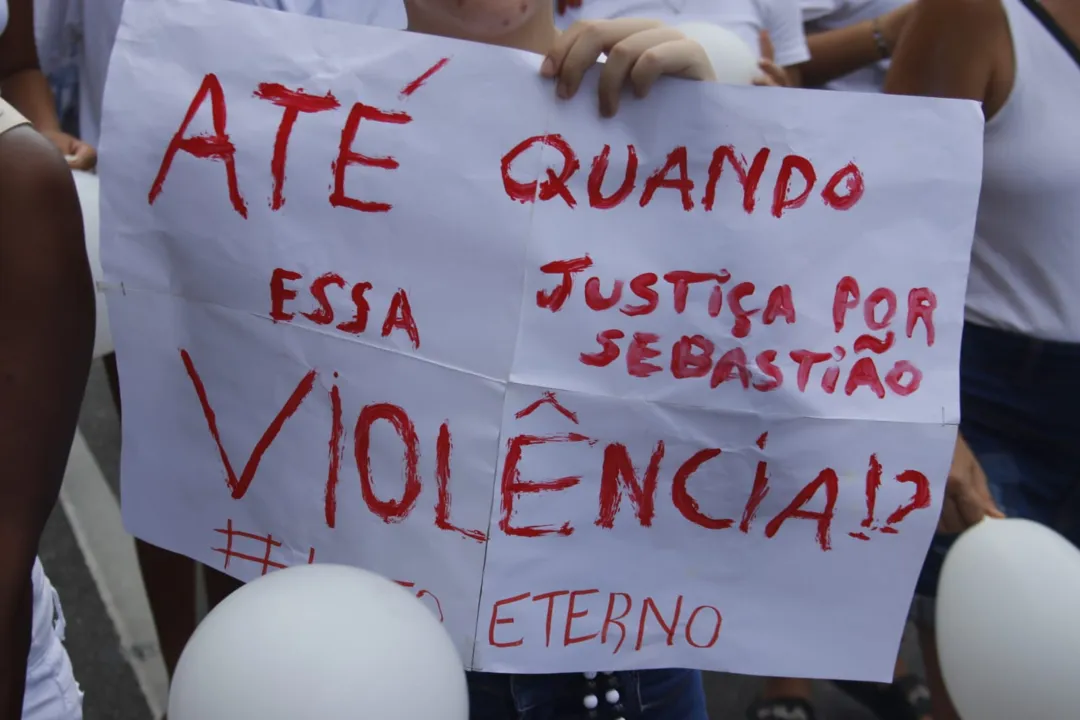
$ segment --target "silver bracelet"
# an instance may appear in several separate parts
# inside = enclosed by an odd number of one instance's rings
[[[880,27],[879,20],[876,18],[871,21],[871,26],[872,36],[881,59],[888,59],[891,55],[891,51],[889,46],[885,39]]]

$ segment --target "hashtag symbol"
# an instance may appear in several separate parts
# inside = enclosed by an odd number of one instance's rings
[[[270,568],[282,569],[287,566],[270,559],[274,547],[281,547],[281,542],[274,539],[271,534],[263,536],[233,529],[232,519],[228,519],[226,529],[215,529],[215,532],[226,536],[226,546],[222,548],[212,548],[213,551],[223,554],[225,558],[224,563],[224,568],[228,568],[232,558],[253,562],[262,565],[261,575],[265,575]],[[241,538],[247,540],[256,541],[263,544],[264,550],[262,557],[235,551],[233,547],[235,538]]]

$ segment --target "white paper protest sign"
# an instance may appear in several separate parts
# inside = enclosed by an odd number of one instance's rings
[[[534,56],[509,50],[195,0],[129,0],[111,66],[102,155],[104,260],[124,394],[123,511],[132,533],[244,579],[300,562],[340,562],[369,568],[406,585],[444,621],[469,667],[496,671],[543,672],[675,666],[775,675],[883,680],[889,677],[914,583],[937,518],[958,419],[957,369],[964,289],[981,163],[981,118],[974,104],[661,81],[645,101],[627,100],[614,120],[597,117],[594,76],[573,102],[557,101]]]

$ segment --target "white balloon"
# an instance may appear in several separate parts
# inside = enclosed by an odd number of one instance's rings
[[[943,563],[937,599],[936,633],[942,673],[951,698],[963,720],[1057,720],[1080,717],[1080,551],[1057,533],[1038,523],[1020,519],[987,519],[960,536]]]
[[[377,575],[351,567],[321,564],[286,568],[249,583],[228,597],[203,620],[182,654],[172,682],[168,708],[169,720],[416,720],[425,719],[468,720],[468,698],[464,669],[452,641],[438,620],[420,601],[396,584]]]
[[[82,211],[86,249],[93,279],[96,286],[104,277],[100,259],[100,241],[99,180],[97,175],[88,172],[75,170],[73,175]],[[96,327],[93,357],[98,358],[114,351],[104,294],[96,295]]]
[[[759,67],[759,55],[745,41],[732,31],[718,25],[702,22],[679,23],[676,28],[689,38],[697,42],[705,51],[713,67],[717,82],[738,85],[750,85],[755,77],[763,74]]]

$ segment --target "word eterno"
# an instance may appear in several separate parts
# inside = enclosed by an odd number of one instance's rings
[[[646,595],[638,604],[630,594],[623,592],[602,593],[596,588],[531,593],[527,592],[493,602],[488,628],[488,643],[491,647],[506,648],[540,644],[540,638],[512,633],[516,617],[538,611],[546,613],[545,623],[529,623],[532,628],[544,626],[543,645],[567,647],[584,643],[607,645],[613,644],[612,654],[617,654],[627,641],[627,650],[638,652],[644,646],[647,626],[652,620],[662,628],[665,645],[672,646],[677,643],[697,649],[707,649],[715,646],[721,633],[722,615],[716,607],[706,604],[690,607],[681,594],[676,597],[672,607],[661,609],[659,601]],[[552,626],[563,629],[553,637]],[[600,607],[607,607],[602,612],[592,612]]]

